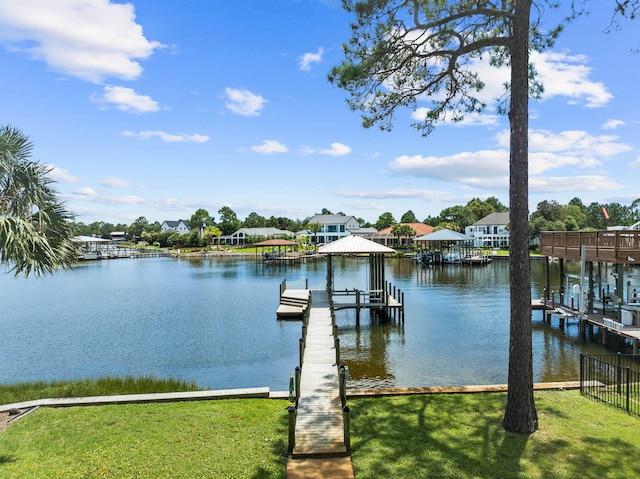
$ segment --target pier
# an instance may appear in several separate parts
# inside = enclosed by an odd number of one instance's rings
[[[314,289],[311,293],[311,305],[302,327],[302,336],[300,340],[300,365],[296,368],[295,381],[295,406],[289,406],[289,452],[291,456],[287,463],[287,478],[308,477],[353,477],[351,462],[348,456],[350,448],[349,425],[349,410],[346,404],[346,381],[347,369],[339,364],[339,340],[328,292]]]

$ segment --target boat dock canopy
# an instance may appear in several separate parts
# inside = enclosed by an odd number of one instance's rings
[[[640,231],[630,230],[600,230],[598,231],[560,231],[542,232],[540,237],[541,245],[541,253],[545,256],[578,261],[581,259],[581,246],[586,245],[586,261],[605,262],[617,264],[640,264]]]

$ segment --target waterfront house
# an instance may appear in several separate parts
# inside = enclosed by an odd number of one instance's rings
[[[119,242],[125,241],[126,239],[126,233],[124,232],[113,232],[109,235],[111,236],[111,240],[116,243]]]
[[[510,243],[508,226],[509,222],[509,212],[499,213],[495,212],[488,215],[471,225],[465,228],[465,234],[473,238],[473,247],[508,248]]]
[[[240,228],[232,234],[227,236],[221,237],[225,242],[227,244],[237,245],[250,244],[256,241],[260,241],[268,239],[274,239],[279,238],[283,239],[293,237],[294,233],[287,230],[283,230],[273,227],[264,227],[260,228]]]
[[[312,241],[317,244],[328,243],[350,235],[360,230],[360,222],[353,216],[349,216],[342,214],[320,214],[312,217],[307,223],[318,223],[321,227],[317,233],[310,232],[312,239],[315,235],[315,241]]]
[[[399,238],[392,233],[393,227],[385,228],[373,234],[365,236],[366,238],[388,247],[411,246],[414,238],[432,233],[434,231],[434,227],[423,223],[400,223],[401,226],[407,225],[413,229],[415,235],[409,236],[404,236]]]
[[[191,231],[190,227],[186,223],[186,222],[180,219],[176,221],[170,220],[165,220],[161,225],[161,231],[162,233],[170,231],[174,231],[182,234],[187,233]]]

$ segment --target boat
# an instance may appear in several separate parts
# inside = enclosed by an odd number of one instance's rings
[[[102,253],[99,251],[87,251],[89,252],[84,252],[79,255],[78,258],[80,260],[97,260],[102,259]]]

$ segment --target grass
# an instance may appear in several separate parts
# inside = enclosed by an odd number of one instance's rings
[[[580,396],[579,391],[535,391],[540,427],[537,433],[522,436],[505,432],[501,425],[506,395],[502,393],[403,396],[354,399],[350,401],[352,457],[356,478],[521,479],[625,478],[640,477],[640,420],[620,411]],[[14,423],[0,435],[0,477],[23,478],[192,478],[284,478],[287,441],[287,401],[255,399],[215,401],[85,407],[57,409],[41,408]]]
[[[41,408],[14,423],[0,435],[0,477],[20,479],[35,478],[103,478],[171,479],[214,478],[286,478],[285,461],[287,445],[287,402],[279,400],[253,399],[234,400],[227,399],[218,401],[79,407],[55,409]]]
[[[506,394],[470,394],[432,395],[358,399],[350,402],[351,410],[352,460],[357,479],[390,477],[397,478],[436,478],[440,479],[481,478],[521,479],[525,478],[590,479],[640,477],[640,464],[637,459],[640,453],[640,420],[580,396],[578,391],[540,391],[535,393],[540,429],[532,435],[518,435],[505,432],[501,426]]]
[[[149,376],[134,377],[127,376],[125,377],[106,377],[94,379],[83,379],[68,381],[47,381],[25,382],[10,384],[0,384],[0,404],[7,404],[38,399],[95,396],[105,396],[117,394],[135,394],[194,391],[199,389],[195,382],[171,378],[160,379]]]

